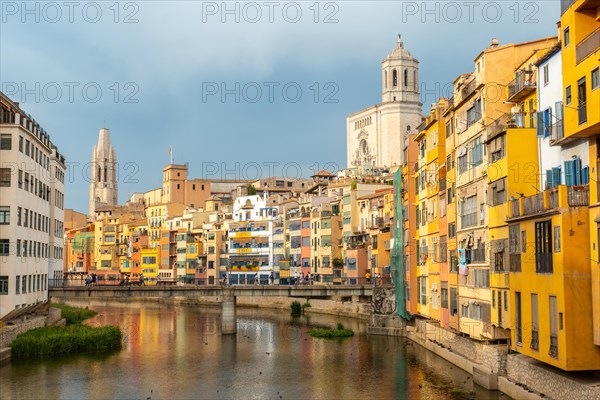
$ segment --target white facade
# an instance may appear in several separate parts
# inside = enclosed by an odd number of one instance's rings
[[[0,93],[0,133],[1,137],[0,158],[0,318],[4,318],[11,311],[48,300],[48,279],[61,276],[63,268],[64,206],[64,182],[65,170],[64,157],[60,155],[47,134],[29,115],[20,109],[18,105]]]
[[[378,104],[355,113],[347,117],[347,167],[353,167],[366,166],[389,167],[402,164],[402,147],[406,133],[420,124],[422,107],[419,96],[418,71],[418,60],[411,55],[403,46],[403,42],[399,38],[396,47],[382,62],[382,103]]]
[[[89,205],[89,215],[94,216],[96,208],[103,206],[116,206],[118,203],[118,198],[117,175],[116,152],[110,141],[110,134],[108,129],[102,128],[99,132],[98,144],[94,146],[92,153],[90,176],[91,180],[90,184]]]
[[[548,186],[547,171],[560,169],[560,184],[565,184],[567,180],[565,174],[565,162],[580,158],[582,168],[589,167],[589,145],[587,140],[583,139],[574,140],[568,143],[560,143],[560,140],[556,140],[557,130],[562,128],[562,113],[561,109],[563,101],[562,62],[561,52],[559,48],[558,50],[544,58],[538,66],[538,112],[547,113],[546,120],[550,122],[549,136],[538,136],[540,173],[541,177],[541,185],[540,190],[544,190]],[[557,186],[555,181],[551,186]],[[551,141],[556,143],[551,146]]]

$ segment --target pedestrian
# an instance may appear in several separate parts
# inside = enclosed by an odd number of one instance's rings
[[[97,283],[97,275],[94,273],[92,273],[92,278],[91,282],[92,286],[95,286]]]
[[[145,286],[144,277],[142,272],[140,275],[140,286]]]
[[[125,279],[125,285],[128,286],[130,285],[129,276],[128,274]]]
[[[259,277],[258,273],[255,273],[254,280],[254,284],[257,285],[261,282],[259,282]]]
[[[367,284],[370,284],[371,282],[371,275],[369,271],[368,270],[365,274],[365,276]]]
[[[274,278],[273,273],[272,271],[269,277],[269,284],[272,285],[273,285]]]
[[[157,286],[160,286],[161,282],[160,276],[158,276],[157,279]]]
[[[297,270],[294,274],[294,285],[298,285],[299,276]]]
[[[88,287],[90,286],[91,282],[91,276],[88,274],[85,279],[85,286]]]

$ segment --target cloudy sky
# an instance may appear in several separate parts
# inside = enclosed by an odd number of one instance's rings
[[[1,2],[0,47],[0,79],[3,91],[26,109],[49,133],[70,164],[65,206],[86,212],[89,186],[84,174],[101,127],[109,127],[119,162],[119,199],[122,203],[133,193],[161,186],[161,168],[169,162],[169,145],[176,163],[189,162],[192,178],[253,178],[270,174],[307,177],[320,168],[345,168],[345,116],[381,101],[380,60],[393,49],[399,32],[408,50],[420,60],[421,96],[425,109],[441,95],[458,74],[473,70],[473,58],[496,37],[502,45],[555,35],[561,3],[552,1],[441,1],[231,2],[172,1],[94,2]]]

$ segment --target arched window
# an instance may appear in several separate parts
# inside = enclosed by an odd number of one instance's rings
[[[384,88],[387,89],[388,85],[388,73],[386,70],[384,73]]]
[[[392,75],[393,75],[392,78],[393,82],[392,85],[393,87],[397,87],[398,86],[397,77],[398,79],[397,75],[397,71],[394,68]]]
[[[104,181],[107,182],[107,168],[105,165],[104,170]]]
[[[407,87],[408,87],[408,71],[406,68],[404,71],[404,86]]]
[[[101,181],[101,168],[102,167],[98,166],[97,176],[97,180],[100,181]]]

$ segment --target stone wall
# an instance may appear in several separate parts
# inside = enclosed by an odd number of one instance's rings
[[[554,371],[552,367],[543,365],[528,357],[518,354],[512,354],[507,357],[506,368],[507,376],[508,380],[534,392],[543,393],[545,398],[550,399],[600,399],[600,387],[588,385],[579,382],[563,375],[559,370]]]
[[[10,345],[18,335],[29,330],[46,326],[46,322],[47,318],[44,316],[34,316],[29,318],[14,325],[7,325],[0,329],[0,349],[2,348],[9,347]]]

